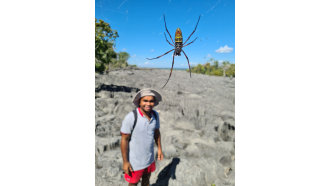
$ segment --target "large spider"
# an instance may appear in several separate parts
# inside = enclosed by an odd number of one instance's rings
[[[180,29],[181,28],[177,28],[175,34],[175,44],[166,26],[165,15],[164,16],[164,21],[166,30],[171,39],[172,43],[169,42],[164,31],[164,34],[167,42],[175,48],[165,53],[164,54],[154,58],[147,58],[145,59],[151,60],[159,58],[165,55],[174,50],[173,57],[172,65],[170,74],[165,84],[162,88],[164,88],[168,82],[171,76],[173,68],[174,62],[174,56],[181,56],[181,51],[183,52],[188,62],[188,63],[190,75],[191,78],[191,70],[189,62],[189,60],[186,54],[183,50],[182,48],[189,45],[195,41],[198,37],[197,37],[191,42],[185,45],[186,42],[188,41],[195,31],[199,22],[200,18],[200,16],[199,15],[198,21],[195,27],[195,28],[186,41],[183,44],[182,33]]]

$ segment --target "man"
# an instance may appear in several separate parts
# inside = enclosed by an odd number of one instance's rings
[[[163,154],[161,144],[161,138],[159,128],[160,127],[159,116],[156,111],[152,110],[154,106],[157,106],[162,99],[161,95],[153,89],[143,89],[138,92],[133,100],[133,102],[136,107],[137,114],[136,124],[133,131],[134,120],[134,116],[133,112],[128,113],[122,122],[121,133],[121,149],[123,161],[123,169],[125,173],[125,180],[129,182],[128,186],[137,186],[142,176],[142,186],[149,186],[149,181],[151,172],[155,171],[154,150],[154,140],[158,148],[158,160],[163,160]]]

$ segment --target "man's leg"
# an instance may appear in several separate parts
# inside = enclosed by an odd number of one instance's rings
[[[149,181],[151,174],[152,173],[147,173],[149,174],[144,174],[142,177],[142,184],[140,185],[145,186],[149,186]]]

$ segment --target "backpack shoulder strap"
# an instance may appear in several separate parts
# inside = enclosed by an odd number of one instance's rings
[[[132,133],[134,129],[137,122],[137,113],[136,109],[133,110],[134,118],[134,122],[132,131]]]
[[[152,110],[153,115],[154,115],[157,123],[158,120],[158,114],[157,116],[156,111]]]
[[[133,112],[134,116],[134,122],[133,127],[131,132],[131,136],[132,136],[132,134],[136,125],[137,121],[137,112],[135,108],[132,112]],[[128,140],[130,141],[131,138]]]

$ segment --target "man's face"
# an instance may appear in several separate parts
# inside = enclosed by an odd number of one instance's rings
[[[152,96],[145,96],[141,98],[140,101],[140,108],[146,112],[150,112],[154,106],[155,102],[155,98]]]

